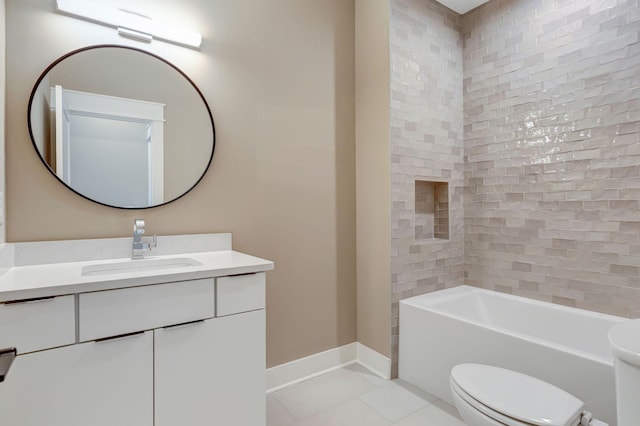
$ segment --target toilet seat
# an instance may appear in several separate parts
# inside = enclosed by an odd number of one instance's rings
[[[579,424],[584,404],[572,395],[550,384],[530,376],[509,370],[491,366],[478,364],[461,364],[452,369],[450,379],[452,391],[476,410],[490,418],[509,426],[574,426]]]
[[[469,425],[476,426],[531,426],[512,418],[507,417],[483,405],[469,396],[463,391],[451,380],[450,383],[452,394],[455,405],[463,419],[468,422]]]

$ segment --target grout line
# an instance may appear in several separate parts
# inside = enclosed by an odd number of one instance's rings
[[[80,310],[79,294],[75,294],[74,297],[75,320],[75,342],[76,344],[80,342],[80,313],[79,308]]]
[[[295,426],[299,422],[308,420],[334,409],[339,406],[352,402],[357,401],[363,404],[378,416],[388,422],[389,425],[395,425],[423,410],[431,408],[435,408],[453,416],[457,419],[462,422],[460,417],[452,406],[437,398],[433,399],[426,397],[428,395],[425,391],[423,396],[421,390],[418,395],[411,385],[405,387],[403,382],[397,384],[424,401],[425,405],[420,407],[413,411],[394,421],[383,414],[373,406],[361,399],[361,396],[381,386],[372,384],[373,389],[362,392],[350,398],[325,407],[318,411],[301,417],[295,416],[277,397],[280,392],[276,392],[269,396],[281,409],[295,421],[291,426]],[[325,371],[314,376],[314,378],[345,367],[355,363],[362,365],[356,361],[343,366],[334,368]],[[307,379],[282,389],[280,391],[295,389],[299,384],[310,381],[311,377]],[[347,369],[357,376],[358,373]],[[384,383],[389,383],[395,381],[389,380]]]
[[[276,397],[276,395],[272,395],[267,397],[268,398],[270,398],[278,404],[291,418],[295,420],[295,422],[302,420],[302,418],[298,418],[292,413],[288,410],[286,406],[279,401]]]

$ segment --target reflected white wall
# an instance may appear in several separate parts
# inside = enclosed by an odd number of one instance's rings
[[[150,204],[149,161],[149,144],[147,140],[147,124],[114,120],[76,115],[71,118],[69,145],[70,154],[69,163],[69,184],[81,194],[109,205],[132,207],[146,206]]]

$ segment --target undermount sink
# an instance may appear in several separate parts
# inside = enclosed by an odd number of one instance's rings
[[[203,265],[202,263],[192,258],[185,257],[181,258],[172,258],[140,259],[130,260],[114,263],[104,263],[88,265],[81,268],[81,276],[89,276],[136,272],[151,271],[155,271],[160,269],[181,268],[197,266]]]

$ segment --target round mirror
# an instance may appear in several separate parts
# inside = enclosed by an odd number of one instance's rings
[[[124,46],[102,45],[76,50],[58,59],[45,70],[36,83],[30,97],[28,115],[29,129],[34,146],[44,164],[63,183],[81,196],[101,204],[119,208],[138,209],[154,207],[176,200],[188,192],[202,179],[212,160],[215,144],[215,131],[211,112],[201,92],[183,72],[162,58],[141,50]]]

